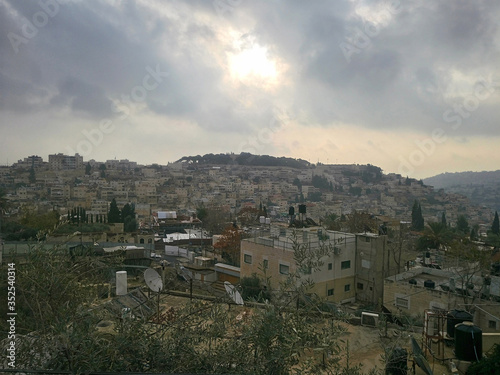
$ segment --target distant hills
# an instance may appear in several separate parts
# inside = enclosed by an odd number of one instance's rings
[[[443,189],[448,192],[453,192],[467,196],[473,203],[491,208],[493,210],[500,211],[500,170],[495,171],[469,172],[447,173],[440,174],[423,180],[426,185],[434,186],[435,189]]]
[[[285,157],[277,157],[266,155],[255,155],[248,153],[232,154],[214,154],[210,153],[202,156],[199,155],[195,156],[184,156],[176,162],[188,162],[200,164],[239,165],[274,167],[287,167],[303,169],[309,167],[310,163],[304,160]]]

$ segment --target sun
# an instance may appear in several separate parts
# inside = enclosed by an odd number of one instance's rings
[[[245,83],[254,83],[265,82],[269,84],[277,83],[278,73],[277,65],[275,60],[268,57],[268,49],[257,44],[254,44],[241,49],[235,53],[232,52],[228,53],[228,61],[229,73],[233,79]]]

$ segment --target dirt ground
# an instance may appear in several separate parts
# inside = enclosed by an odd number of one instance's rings
[[[395,328],[388,328],[387,333],[387,337],[383,337],[385,332],[378,328],[353,325],[342,322],[341,325],[347,330],[341,335],[342,345],[349,353],[349,362],[351,366],[362,364],[362,373],[368,373],[371,369],[378,368],[381,373],[385,373],[385,365],[384,358],[385,348],[391,348],[398,346],[406,349],[409,354],[408,369],[408,374],[413,374],[412,368],[411,355],[412,351],[411,346],[410,337],[408,333],[402,334]],[[161,301],[161,305],[163,309],[182,307],[188,300],[187,298],[168,295],[163,295]],[[446,366],[428,356],[427,360],[433,370],[434,375],[448,375],[452,374]],[[418,333],[411,334],[421,346],[422,336]],[[415,375],[427,375],[422,369],[416,366]],[[451,349],[446,348],[445,354],[446,358],[451,356]],[[243,311],[246,308],[233,306],[234,309]],[[347,355],[343,360],[343,366],[347,361]]]

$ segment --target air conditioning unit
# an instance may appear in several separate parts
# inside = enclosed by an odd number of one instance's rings
[[[379,319],[379,315],[374,313],[364,312],[362,312],[361,319],[361,325],[366,326],[373,327],[377,327],[378,325]]]

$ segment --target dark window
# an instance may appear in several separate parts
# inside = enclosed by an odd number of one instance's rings
[[[357,283],[357,289],[362,290],[363,290],[364,286],[363,283]]]
[[[351,291],[350,290],[350,284],[346,284],[344,287],[344,291],[347,292]]]
[[[328,270],[332,270],[333,268],[333,264],[332,263],[328,263]]]
[[[341,264],[341,269],[349,269],[351,267],[350,262],[351,264],[350,260],[346,260],[348,261],[342,261]]]
[[[288,275],[289,273],[289,267],[288,265],[280,264],[279,265],[279,273],[284,275]]]
[[[244,254],[244,262],[248,264],[252,264],[252,256],[248,254]]]
[[[264,269],[268,269],[269,265],[268,266],[268,261],[269,260],[265,259],[263,261],[263,267]]]
[[[332,288],[333,289],[328,289],[327,291],[327,295],[329,296],[333,296],[334,294],[334,289]]]

